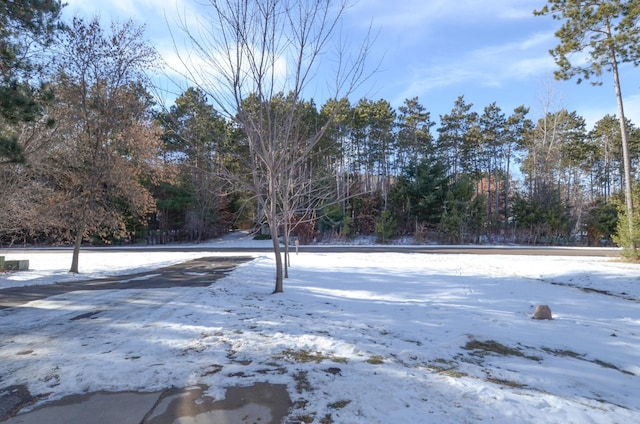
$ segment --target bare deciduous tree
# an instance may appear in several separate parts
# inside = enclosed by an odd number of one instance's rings
[[[195,26],[183,21],[183,29],[194,50],[190,53],[178,52],[192,80],[215,102],[218,109],[235,122],[245,135],[248,149],[246,175],[230,174],[230,178],[247,183],[247,188],[253,192],[270,229],[276,264],[275,292],[283,292],[283,264],[279,239],[280,220],[283,215],[282,194],[290,189],[291,179],[286,177],[307,160],[331,123],[333,115],[318,123],[314,131],[300,139],[297,130],[303,117],[297,111],[300,103],[313,80],[321,84],[320,75],[327,75],[320,62],[333,64],[327,98],[339,99],[348,96],[365,78],[365,59],[368,54],[368,38],[353,56],[347,56],[345,46],[333,42],[348,6],[345,1],[317,0],[306,1],[282,0],[208,0],[207,7],[211,12]]]

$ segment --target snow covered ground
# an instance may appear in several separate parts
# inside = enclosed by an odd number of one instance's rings
[[[565,257],[384,253],[306,253],[292,256],[293,265],[283,293],[272,296],[274,272],[272,254],[254,253],[255,258],[209,287],[133,290],[80,291],[31,302],[19,307],[0,310],[0,388],[25,383],[33,395],[47,395],[46,401],[75,393],[131,390],[152,391],[174,386],[208,385],[211,396],[223,397],[225,387],[263,382],[287,384],[295,405],[290,417],[317,423],[528,423],[640,423],[640,266],[595,257]],[[69,276],[70,252],[28,254],[32,271],[0,275],[0,287],[46,283],[145,271],[152,275],[154,268],[219,253],[185,251],[181,253],[147,252],[143,253],[83,252],[79,260],[83,276]],[[549,322],[530,319],[538,304],[549,304],[555,318]],[[13,253],[8,259],[22,259]]]

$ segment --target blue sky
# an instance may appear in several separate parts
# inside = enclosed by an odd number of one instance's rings
[[[430,113],[433,121],[439,123],[439,116],[449,112],[458,96],[462,95],[480,114],[484,107],[494,102],[507,114],[521,104],[531,108],[530,118],[539,118],[549,103],[552,111],[562,108],[577,112],[587,120],[588,127],[607,114],[617,114],[616,101],[610,74],[603,75],[603,86],[593,86],[587,81],[579,85],[574,81],[554,81],[552,74],[556,67],[548,51],[558,43],[553,34],[560,24],[549,17],[534,17],[532,11],[545,5],[545,0],[406,0],[400,1],[378,0],[356,0],[345,16],[344,24],[345,34],[357,44],[362,40],[371,25],[376,36],[370,58],[372,64],[380,63],[378,69],[351,101],[355,103],[360,97],[388,100],[396,109],[407,98],[417,97]],[[178,34],[177,16],[190,14],[202,0],[67,0],[64,17],[79,16],[90,17],[98,13],[104,21],[131,19],[146,26],[147,37],[169,63],[176,63],[176,55],[169,29]],[[621,79],[627,117],[640,127],[640,69],[623,64]]]

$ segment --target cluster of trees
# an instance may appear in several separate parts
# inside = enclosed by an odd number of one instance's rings
[[[146,226],[147,214],[156,209],[150,188],[162,173],[160,130],[153,122],[151,97],[148,93],[144,75],[157,60],[155,51],[144,42],[141,28],[129,22],[104,30],[97,19],[89,20],[75,19],[68,26],[58,23],[61,5],[58,1],[2,2],[2,48],[4,69],[0,147],[0,172],[2,179],[0,190],[0,235],[5,243],[20,238],[28,242],[70,243],[75,246],[71,271],[78,272],[78,255],[83,239],[127,238],[137,226]]]
[[[158,56],[145,40],[142,28],[129,21],[103,29],[98,19],[75,19],[65,26],[59,22],[60,1],[2,2],[0,13],[0,176],[0,243],[72,244],[75,248],[71,271],[78,272],[78,253],[84,240],[97,243],[130,242],[199,241],[222,234],[232,228],[259,228],[273,239],[277,262],[276,291],[282,291],[282,277],[286,275],[287,255],[282,263],[279,239],[295,235],[303,243],[328,237],[345,239],[373,234],[383,243],[404,236],[447,243],[498,242],[609,244],[618,224],[618,206],[625,203],[624,193],[640,162],[640,131],[623,116],[605,116],[590,130],[576,111],[550,110],[533,119],[524,105],[505,112],[495,102],[478,109],[461,95],[437,122],[418,98],[407,99],[396,109],[385,99],[348,100],[364,75],[367,41],[353,58],[337,50],[336,91],[322,106],[304,97],[304,90],[328,47],[331,35],[344,11],[320,0],[291,7],[276,1],[261,3],[212,1],[210,21],[220,32],[205,43],[184,29],[200,57],[197,66],[184,63],[199,84],[184,91],[167,110],[154,103],[148,73],[157,69]],[[273,52],[281,52],[288,62],[286,75]]]
[[[535,122],[528,118],[528,109],[522,106],[507,114],[494,102],[478,112],[460,96],[449,113],[441,116],[437,125],[417,98],[407,99],[397,111],[385,100],[362,99],[352,105],[346,100],[330,101],[318,108],[313,102],[299,102],[298,109],[304,116],[299,125],[311,129],[339,109],[337,115],[291,181],[290,196],[296,199],[287,218],[294,234],[303,242],[329,237],[346,239],[361,235],[375,235],[384,243],[402,236],[449,243],[493,241],[527,243],[602,245],[610,242],[617,223],[617,203],[622,193],[624,173],[620,148],[620,133],[615,116],[605,116],[588,132],[584,119],[576,113],[563,110],[549,112]],[[243,193],[233,190],[227,175],[229,166],[240,170],[247,162],[246,135],[221,117],[201,91],[191,88],[180,97],[170,111],[159,115],[165,136],[165,153],[183,169],[180,186],[173,185],[158,196],[159,204],[179,207],[160,211],[167,232],[184,229],[188,220],[198,216],[198,226],[211,229],[260,224],[262,217],[249,189]],[[634,169],[640,159],[640,131],[628,122]],[[249,176],[249,167],[235,175]],[[190,208],[184,208],[183,199],[191,199]],[[239,214],[239,202],[245,205],[244,214]]]

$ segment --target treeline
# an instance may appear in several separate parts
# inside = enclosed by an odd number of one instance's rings
[[[547,111],[540,119],[532,119],[526,106],[505,112],[495,103],[479,108],[460,96],[449,112],[435,120],[418,98],[407,99],[396,109],[385,99],[331,100],[319,106],[311,100],[300,101],[284,93],[270,99],[267,108],[255,98],[244,99],[242,114],[263,114],[259,120],[228,119],[211,104],[203,91],[190,87],[165,111],[152,98],[153,87],[145,75],[157,66],[157,53],[143,41],[141,30],[130,22],[104,29],[97,20],[75,19],[70,25],[57,28],[46,23],[37,31],[56,32],[60,38],[41,41],[53,55],[32,60],[34,65],[48,59],[47,66],[24,66],[24,60],[2,68],[4,97],[0,120],[0,244],[53,245],[91,243],[163,243],[207,240],[235,228],[265,230],[265,203],[256,202],[256,193],[277,185],[279,234],[295,235],[301,243],[372,236],[385,244],[406,236],[421,242],[609,245],[616,227],[623,177],[619,128],[614,116],[605,116],[590,130],[576,111]],[[263,160],[270,151],[260,152],[247,139],[255,129],[237,122],[262,122],[261,133],[286,127],[286,144],[276,137],[268,138],[285,162]],[[7,55],[33,47],[5,34],[0,52]],[[640,132],[629,122],[633,170],[639,168]],[[257,170],[253,157],[261,156],[265,169]],[[306,142],[314,133],[323,135],[320,141]],[[5,10],[2,19],[9,23],[14,17]],[[280,122],[295,114],[287,126]],[[60,10],[50,10],[52,21]]]
[[[588,132],[583,118],[576,113],[563,110],[548,113],[536,121],[528,118],[528,109],[522,106],[506,114],[495,102],[479,111],[459,96],[449,114],[442,115],[437,124],[417,98],[407,99],[396,111],[387,100],[362,99],[355,103],[330,101],[318,108],[311,100],[301,105],[308,127],[323,121],[338,108],[339,112],[303,170],[308,181],[298,180],[295,190],[304,200],[298,203],[293,217],[293,233],[303,242],[341,239],[346,240],[359,236],[376,236],[379,242],[391,242],[401,237],[412,237],[420,242],[465,243],[497,242],[595,245],[610,244],[617,222],[617,203],[621,194],[623,176],[618,127],[615,116],[605,116]],[[179,183],[165,185],[163,191],[155,194],[158,204],[158,230],[164,233],[187,231],[195,238],[209,237],[231,227],[253,227],[261,223],[261,214],[248,195],[233,189],[233,182],[226,178],[230,164],[240,169],[246,162],[242,132],[222,119],[200,90],[188,89],[168,112],[157,116],[164,133],[165,159],[179,169]],[[638,131],[630,124],[635,169],[640,156]]]

